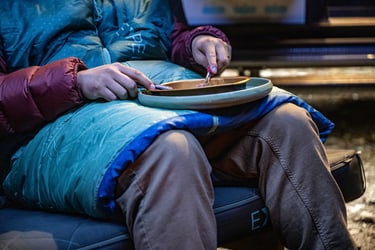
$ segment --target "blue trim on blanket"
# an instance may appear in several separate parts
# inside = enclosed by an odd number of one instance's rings
[[[286,103],[293,103],[307,110],[319,129],[321,141],[324,143],[334,127],[334,124],[323,115],[297,96],[277,88],[275,88],[268,96],[257,101],[235,107],[226,108],[213,111],[201,112],[195,112],[166,119],[151,126],[139,135],[121,151],[107,171],[103,178],[98,195],[98,207],[102,213],[112,215],[115,209],[115,191],[116,179],[121,171],[136,160],[139,155],[146,150],[149,145],[154,141],[156,137],[162,133],[172,129],[183,129],[188,130],[197,135],[204,135],[211,131],[215,126],[214,122],[218,120],[218,127],[214,129],[216,133],[232,129],[263,116],[276,107]]]

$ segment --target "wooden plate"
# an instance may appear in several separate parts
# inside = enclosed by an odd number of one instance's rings
[[[244,76],[240,76],[236,77],[225,77],[211,78],[208,84],[204,82],[204,79],[195,79],[183,80],[165,83],[161,84],[162,86],[166,86],[172,89],[164,90],[159,89],[153,90],[141,90],[146,94],[165,96],[188,96],[201,95],[221,93],[227,92],[234,91],[246,88],[246,84],[251,78]]]

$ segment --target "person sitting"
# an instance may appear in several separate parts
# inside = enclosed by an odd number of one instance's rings
[[[12,201],[26,207],[65,212],[81,213],[98,218],[110,218],[120,211],[129,230],[136,249],[217,249],[216,223],[213,208],[213,174],[220,179],[241,182],[257,178],[260,193],[269,211],[273,229],[285,246],[291,249],[354,249],[354,244],[346,226],[346,212],[343,197],[330,172],[323,143],[333,127],[332,123],[320,113],[295,96],[275,87],[269,96],[257,101],[225,109],[209,111],[158,109],[141,105],[136,99],[140,87],[154,90],[155,84],[182,79],[201,78],[208,68],[218,76],[230,63],[232,50],[228,36],[213,26],[202,26],[191,29],[173,15],[171,2],[163,0],[148,1],[92,0],[41,0],[29,1],[13,0],[3,2],[0,8],[0,114],[1,168],[4,175],[3,190]]]

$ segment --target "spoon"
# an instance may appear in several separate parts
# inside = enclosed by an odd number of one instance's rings
[[[204,83],[206,86],[209,85],[211,77],[212,77],[212,74],[210,68],[207,68],[207,72]]]

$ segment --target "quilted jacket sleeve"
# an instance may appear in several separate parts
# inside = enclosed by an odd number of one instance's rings
[[[179,64],[185,67],[193,70],[201,74],[205,74],[206,72],[205,68],[195,62],[192,54],[191,45],[192,41],[196,36],[206,34],[214,36],[221,39],[229,44],[231,44],[227,36],[219,29],[215,27],[211,26],[201,26],[190,29],[185,23],[180,21],[176,16],[175,21],[174,29],[171,36],[172,44],[171,60],[175,63]]]
[[[85,65],[79,59],[73,58],[64,59],[42,66],[33,66],[9,73],[6,72],[6,63],[0,56],[0,139],[8,135],[20,132],[26,132],[37,128],[49,121],[53,120],[62,113],[83,103],[83,99],[80,92],[77,87],[76,82],[77,71],[85,68]]]

